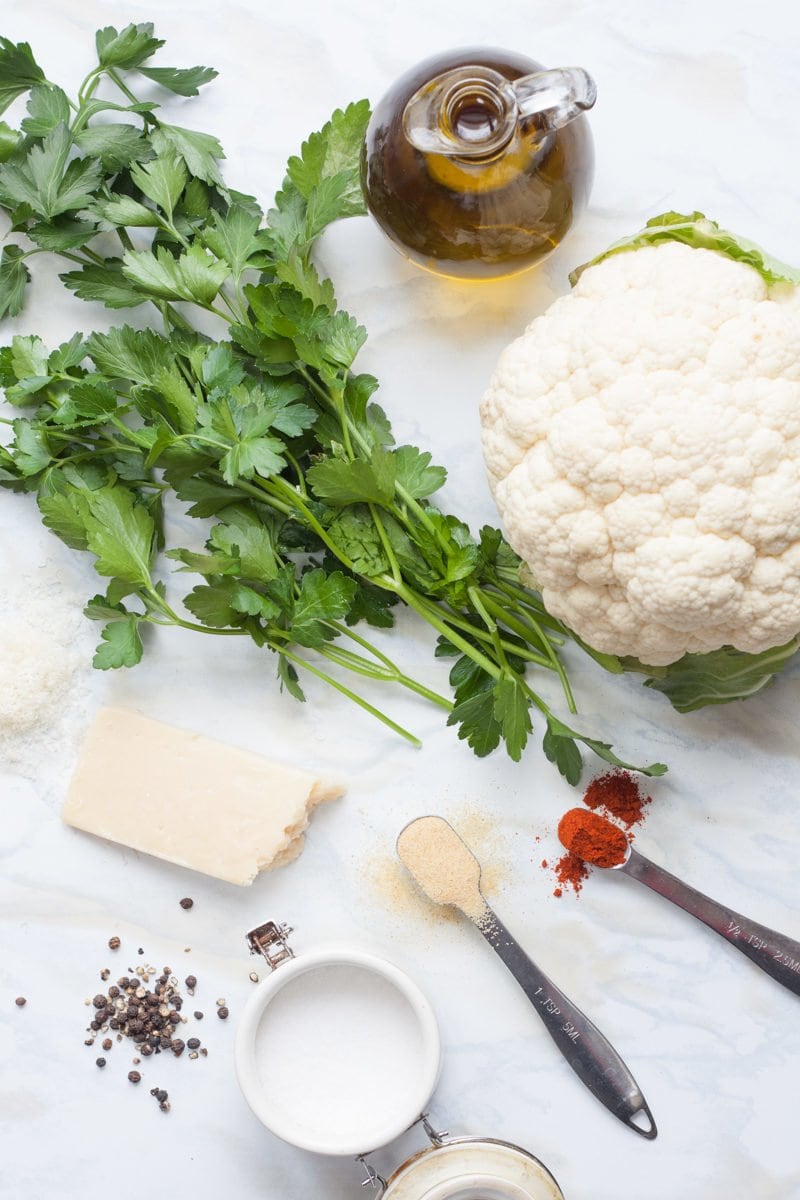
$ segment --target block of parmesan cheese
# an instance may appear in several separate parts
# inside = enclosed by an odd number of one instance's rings
[[[235,884],[249,885],[261,870],[286,864],[300,853],[311,812],[318,803],[341,796],[343,788],[324,784],[312,774],[271,762],[260,755],[155,721],[129,709],[105,708],[99,712],[85,739],[62,809],[62,819],[71,826]]]

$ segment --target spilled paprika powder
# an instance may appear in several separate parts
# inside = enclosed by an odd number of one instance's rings
[[[641,792],[636,777],[629,772],[622,770],[611,770],[595,778],[589,783],[583,798],[587,808],[601,814],[597,819],[602,821],[603,816],[613,817],[624,829],[619,829],[626,845],[633,836],[632,827],[643,820],[646,806],[652,799]],[[558,884],[552,893],[557,897],[561,897],[566,886],[578,893],[590,872],[589,856],[567,850],[552,867]],[[571,811],[580,813],[579,809]]]
[[[584,802],[592,811],[601,807],[629,828],[643,820],[645,806],[650,803],[651,798],[641,793],[636,778],[627,771],[611,771],[597,777],[591,781],[583,797]]]

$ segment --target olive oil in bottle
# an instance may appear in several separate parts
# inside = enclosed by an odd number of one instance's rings
[[[481,49],[452,52],[430,58],[401,77],[377,105],[367,131],[362,160],[362,180],[369,211],[399,250],[414,263],[438,273],[462,278],[485,279],[513,274],[537,264],[558,245],[587,202],[593,171],[592,139],[583,112],[594,104],[595,88],[591,78],[580,67],[546,71],[531,59],[511,52]]]

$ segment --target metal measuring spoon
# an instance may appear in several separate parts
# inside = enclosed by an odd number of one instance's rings
[[[596,863],[588,855],[566,846],[579,856],[604,869],[621,871],[663,896],[712,929],[774,979],[796,995],[800,995],[800,942],[764,926],[708,897],[649,860],[628,844],[624,859],[616,863]],[[609,822],[595,814],[590,815],[609,826]],[[583,810],[570,810],[584,815]]]
[[[413,821],[402,830],[397,840],[397,854],[423,891],[436,903],[455,906],[474,924],[501,959],[525,992],[562,1055],[590,1091],[622,1122],[645,1138],[652,1139],[658,1134],[655,1121],[635,1078],[612,1045],[599,1030],[549,979],[526,954],[506,927],[486,902],[480,890],[481,868],[479,861],[449,823],[440,817],[426,816]]]

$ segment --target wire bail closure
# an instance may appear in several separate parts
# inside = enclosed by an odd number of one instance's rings
[[[245,934],[251,954],[259,954],[263,956],[273,971],[287,960],[294,958],[294,952],[288,942],[289,935],[294,931],[290,925],[268,921]]]
[[[372,1187],[377,1193],[379,1197],[384,1195],[388,1185],[388,1181],[382,1177],[368,1161],[368,1154],[358,1155],[356,1160],[362,1167],[365,1173],[365,1177],[361,1182],[361,1187]],[[436,1130],[430,1121],[428,1113],[423,1112],[408,1129],[412,1129],[417,1125],[421,1125],[433,1148],[437,1149],[447,1144],[447,1140],[450,1135],[448,1130]],[[402,1164],[400,1169],[406,1164]]]

